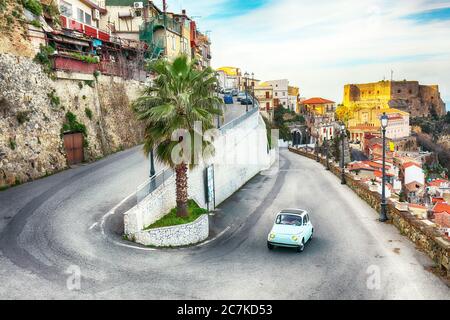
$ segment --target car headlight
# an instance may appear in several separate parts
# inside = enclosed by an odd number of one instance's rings
[[[270,239],[274,239],[276,235],[274,234],[276,233],[270,233],[269,237]]]
[[[298,241],[298,237],[294,235],[295,236],[293,236],[290,238],[294,241]]]

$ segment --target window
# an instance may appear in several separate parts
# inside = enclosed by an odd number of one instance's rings
[[[276,92],[275,91],[275,96],[278,97],[278,93]]]
[[[270,97],[270,92],[265,91],[267,92],[265,92],[266,99],[269,99]]]
[[[400,88],[399,90],[396,92],[400,94],[401,92]]]
[[[283,96],[286,96],[286,92],[283,92]]]
[[[84,11],[78,8],[77,9],[77,20],[80,22],[84,23]]]
[[[302,217],[296,215],[286,214],[281,214],[279,215],[278,215],[276,220],[276,224],[285,225],[290,225],[301,226],[302,224]]]
[[[72,6],[71,4],[64,1],[60,1],[60,11],[62,15],[70,18],[71,16],[72,18]]]
[[[90,14],[86,13],[85,14],[85,23],[88,25],[92,25],[92,18]]]
[[[171,38],[172,46],[172,50],[176,50],[176,43],[175,38],[173,35]]]

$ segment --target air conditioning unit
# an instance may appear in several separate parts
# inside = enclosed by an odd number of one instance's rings
[[[142,2],[134,2],[133,6],[135,10],[136,9],[143,9],[144,7],[144,3]]]
[[[96,20],[100,20],[100,11],[98,9],[94,9],[94,17],[92,17]]]

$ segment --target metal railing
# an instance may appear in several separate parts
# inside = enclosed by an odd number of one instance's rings
[[[172,169],[168,168],[163,170],[156,174],[141,185],[137,188],[136,197],[137,203],[139,203],[148,196],[152,193],[159,187],[165,185],[168,179],[173,176],[173,172],[174,173]]]
[[[219,130],[223,133],[227,132],[229,130],[234,128],[246,120],[259,111],[259,105],[255,103],[255,107],[251,109],[247,112],[241,116],[233,120],[222,126]]]

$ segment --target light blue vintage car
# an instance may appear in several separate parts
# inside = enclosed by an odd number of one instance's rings
[[[278,213],[271,231],[268,236],[268,240],[267,245],[269,250],[272,250],[275,246],[296,248],[298,252],[303,252],[306,243],[312,239],[314,231],[314,229],[307,211],[299,209],[286,209]]]

